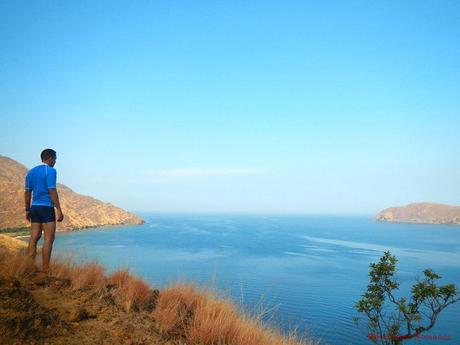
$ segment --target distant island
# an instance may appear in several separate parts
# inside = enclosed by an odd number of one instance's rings
[[[427,224],[443,224],[460,225],[460,207],[456,206],[434,203],[413,203],[408,205],[388,208],[380,212],[375,218],[377,221],[394,222],[422,223]]]
[[[58,184],[57,188],[65,218],[63,222],[58,224],[57,231],[66,231],[108,225],[135,224],[140,224],[144,223],[143,219],[133,214],[111,204],[100,201],[92,197],[79,194],[62,184]],[[5,233],[12,233],[27,229],[31,224],[25,219],[24,206],[24,180],[28,170],[25,166],[10,158],[0,155],[0,232]]]

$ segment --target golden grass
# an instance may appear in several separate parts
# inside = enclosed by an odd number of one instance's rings
[[[72,289],[76,290],[79,289],[89,289],[100,290],[104,289],[106,285],[105,268],[100,264],[92,262],[79,265],[74,264],[71,259],[66,259],[62,260],[53,260],[50,265],[50,275],[57,278],[70,280]]]
[[[293,334],[286,336],[275,330],[263,325],[260,317],[249,317],[236,307],[231,301],[217,298],[212,292],[202,291],[188,285],[175,285],[161,292],[156,308],[153,315],[161,330],[166,334],[172,334],[186,339],[187,344],[202,345],[222,345],[226,344],[237,345],[291,345],[312,344],[312,342],[301,340]]]
[[[169,288],[161,292],[157,304],[156,308],[153,313],[153,316],[164,333],[180,336],[184,336],[193,316],[192,312],[196,309],[196,305],[203,296],[192,286],[178,285]]]
[[[132,276],[127,269],[122,269],[115,272],[108,277],[108,282],[115,286],[114,296],[116,303],[124,307],[126,311],[137,310],[142,309],[148,305],[154,297],[153,292],[150,286],[142,280],[140,278]]]
[[[71,289],[90,289],[94,291],[112,295],[115,302],[127,311],[147,310],[149,305],[153,310],[151,314],[161,332],[167,337],[180,338],[188,345],[310,345],[316,342],[301,339],[294,334],[284,335],[277,330],[266,326],[262,321],[263,312],[251,317],[244,313],[229,300],[217,297],[214,292],[203,290],[187,284],[177,284],[163,290],[157,297],[155,292],[148,284],[125,269],[119,270],[106,277],[104,267],[96,263],[88,263],[76,266],[69,258],[66,262],[54,260],[50,266],[50,275],[56,278],[69,280]],[[26,279],[36,271],[35,265],[28,256],[18,252],[0,250],[0,276]]]
[[[75,268],[75,264],[69,259],[62,259],[60,260],[52,260],[49,267],[50,267],[50,275],[57,278],[71,280],[74,274]]]
[[[37,271],[33,259],[27,255],[21,252],[15,251],[0,251],[0,275],[7,277],[14,277],[19,279],[30,275]]]
[[[101,265],[97,263],[86,263],[81,265],[75,266],[71,271],[71,284],[73,289],[92,288],[98,290],[100,290],[104,288],[106,284],[105,281],[105,268]]]

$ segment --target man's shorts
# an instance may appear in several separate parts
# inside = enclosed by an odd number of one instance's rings
[[[45,223],[52,222],[56,221],[55,211],[54,207],[44,206],[33,206],[30,208],[30,212],[31,222],[34,223]]]

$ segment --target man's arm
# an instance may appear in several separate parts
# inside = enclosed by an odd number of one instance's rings
[[[56,209],[57,213],[57,221],[60,222],[64,219],[64,216],[62,212],[58,195],[57,190],[58,189],[53,188],[49,188],[48,191],[51,199]]]
[[[30,213],[31,195],[31,190],[26,189],[24,195],[25,201],[25,205],[26,219],[29,221],[31,221],[30,217]]]

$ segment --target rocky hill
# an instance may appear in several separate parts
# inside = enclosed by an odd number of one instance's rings
[[[460,225],[460,207],[442,204],[432,203],[415,203],[404,206],[388,208],[382,211],[376,216],[376,220],[380,221],[395,222],[426,223],[429,224],[447,224]]]
[[[141,224],[144,222],[141,218],[111,204],[102,202],[89,196],[82,195],[73,191],[65,185],[58,184],[57,188],[65,218],[63,222],[58,224],[58,231],[77,229],[107,225],[132,224]],[[24,228],[30,225],[25,218],[24,207],[24,180],[28,170],[25,166],[7,157],[0,155],[0,229],[13,228]]]

